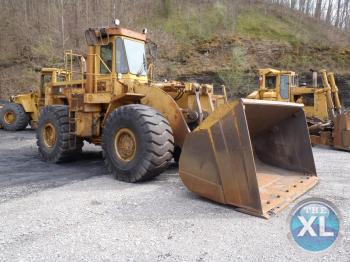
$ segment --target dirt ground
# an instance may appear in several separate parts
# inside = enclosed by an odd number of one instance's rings
[[[189,192],[182,184],[174,166],[154,180],[146,183],[136,184],[128,184],[114,180],[104,167],[99,146],[85,145],[83,157],[78,161],[59,165],[44,163],[39,158],[35,142],[35,132],[30,130],[21,132],[11,133],[0,130],[0,261],[238,261],[350,261],[350,170],[350,153],[318,148],[313,148],[320,182],[316,187],[294,203],[280,214],[268,220],[247,215],[236,211],[232,208],[216,204],[205,200]],[[307,253],[296,248],[287,237],[289,231],[287,221],[290,210],[297,202],[308,197],[322,197],[334,203],[342,211],[343,227],[343,234],[337,246],[327,252],[315,255]]]

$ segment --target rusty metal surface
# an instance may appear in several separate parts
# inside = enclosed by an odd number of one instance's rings
[[[118,95],[111,100],[108,107],[103,120],[102,124],[103,126],[108,117],[110,113],[118,107],[129,104],[132,104],[139,103],[141,99],[145,97],[145,95],[144,94],[132,93],[123,93],[119,95]]]
[[[86,64],[87,68],[86,79],[85,92],[88,93],[92,93],[94,89],[94,83],[95,77],[94,73],[95,65],[95,47],[91,46],[88,46],[87,49],[87,57]]]
[[[350,116],[349,112],[343,112],[340,114],[335,116],[332,122],[331,129],[330,131],[319,131],[318,133],[310,135],[311,143],[319,145],[330,146],[341,150],[350,151]]]
[[[348,112],[344,112],[334,118],[334,124],[333,139],[334,147],[338,148],[339,149],[350,151],[350,113]]]
[[[173,132],[174,136],[175,144],[182,147],[186,137],[190,132],[184,117],[182,113],[180,108],[176,102],[171,96],[161,89],[157,87],[152,87],[143,85],[135,86],[135,92],[146,95],[141,99],[141,103],[152,107],[164,115],[164,117],[168,120]]]
[[[107,33],[112,36],[113,35],[125,36],[128,37],[136,39],[142,41],[146,41],[146,36],[145,34],[136,32],[125,28],[119,27],[110,27],[108,28],[107,29]],[[97,34],[99,33],[98,31]]]
[[[82,94],[72,94],[70,100],[70,110],[72,111],[76,111],[83,110],[84,108],[84,95]]]
[[[276,213],[296,198],[305,193],[317,183],[317,177],[305,117],[302,106],[289,103],[249,100],[244,99],[230,104],[223,105],[212,114],[196,129],[188,136],[183,147],[179,167],[180,176],[188,189],[204,197],[220,203],[232,205],[238,207],[241,211],[268,218],[272,213]]]
[[[332,132],[328,131],[323,131],[316,135],[310,135],[310,139],[312,144],[315,145],[332,146],[333,146],[333,143]]]

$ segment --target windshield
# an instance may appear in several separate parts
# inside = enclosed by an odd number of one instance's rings
[[[273,76],[266,76],[266,84],[265,84],[267,89],[275,89],[276,87],[276,76],[272,75]]]
[[[128,39],[124,39],[118,38],[117,41],[117,73],[125,73],[129,72],[136,75],[143,76],[147,76],[147,65],[145,53],[145,48],[144,43]],[[125,47],[125,53],[123,52]]]
[[[281,75],[280,86],[280,92],[281,98],[286,99],[290,98],[289,97],[289,76],[287,75]]]

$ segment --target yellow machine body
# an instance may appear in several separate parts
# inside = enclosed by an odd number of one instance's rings
[[[303,194],[316,184],[317,178],[303,110],[301,105],[287,103],[244,100],[228,104],[225,90],[220,94],[214,94],[214,86],[207,84],[172,82],[151,82],[152,77],[146,69],[143,48],[147,41],[145,35],[117,26],[99,29],[88,29],[85,34],[88,46],[86,64],[82,56],[69,51],[65,53],[66,66],[64,70],[55,70],[56,74],[45,86],[45,92],[38,97],[45,102],[38,108],[44,108],[54,105],[68,105],[69,113],[69,134],[97,145],[103,144],[103,131],[109,119],[118,109],[128,105],[146,105],[154,109],[165,117],[171,128],[175,146],[182,149],[179,165],[179,171],[181,178],[188,189],[202,196],[218,202],[240,207],[241,210],[258,216],[267,217],[285,206],[294,199]],[[128,60],[129,70],[123,69],[122,60],[125,54],[135,60]],[[51,126],[47,125],[50,134],[45,134],[46,128],[38,130],[38,134],[43,131],[43,137],[54,137]],[[128,53],[129,46],[141,48],[132,53],[140,52],[138,58]],[[136,72],[130,69],[137,58],[142,68]],[[82,61],[80,69],[75,69],[73,63],[76,59]],[[133,135],[127,135],[128,141],[133,140]],[[127,152],[134,147],[125,147]],[[296,133],[294,125],[299,127]]]
[[[334,73],[329,73],[325,70],[321,70],[322,87],[318,87],[316,83],[312,87],[306,86],[299,86],[297,73],[290,71],[282,71],[268,68],[259,70],[259,89],[251,93],[247,98],[253,99],[277,101],[290,102],[304,104],[304,109],[309,125],[310,136],[312,143],[317,144],[332,146],[339,149],[346,150],[350,150],[350,131],[349,126],[350,118],[349,113],[343,110],[339,97],[339,92],[335,82]],[[317,79],[317,73],[314,71],[314,79]]]
[[[21,110],[28,115],[28,125],[29,123],[34,130],[37,127],[39,116],[41,106],[42,108],[45,104],[45,89],[47,84],[50,83],[51,85],[57,82],[59,77],[61,80],[69,78],[70,74],[66,70],[55,68],[42,68],[40,74],[40,86],[35,90],[28,93],[23,93],[12,95],[7,103],[12,103],[21,106]],[[14,118],[19,117],[15,114],[19,112],[13,112]],[[4,108],[4,104],[0,105],[0,110]],[[0,122],[5,121],[2,118]],[[15,131],[19,129],[15,129],[10,131]]]
[[[21,105],[26,113],[30,115],[31,122],[31,126],[35,128],[36,124],[35,124],[38,120],[39,113],[38,100],[38,96],[36,92],[29,92],[31,93],[20,94],[13,96],[10,98],[10,102],[15,103]]]

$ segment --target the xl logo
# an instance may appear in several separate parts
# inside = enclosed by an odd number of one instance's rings
[[[292,238],[300,247],[307,251],[314,252],[324,251],[332,246],[338,238],[340,230],[339,212],[333,204],[325,200],[316,198],[312,198],[303,201],[295,207],[291,213],[290,224],[290,229]]]
[[[320,217],[315,216],[311,216],[309,220],[308,221],[302,216],[298,216],[299,219],[303,226],[302,230],[298,233],[298,236],[304,236],[307,231],[312,237],[317,237],[317,235],[312,226],[316,219],[318,218],[319,230],[319,236],[324,237],[330,237],[334,236],[334,232],[326,232],[325,223],[325,217],[323,216],[318,216]]]

